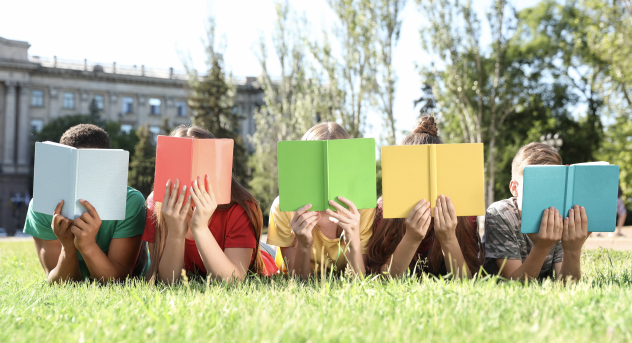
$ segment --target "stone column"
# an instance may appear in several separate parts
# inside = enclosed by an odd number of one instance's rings
[[[4,141],[3,164],[3,173],[15,173],[16,170],[15,165],[15,149],[16,141],[15,139],[17,114],[16,111],[16,82],[5,82],[6,93],[4,115],[5,119],[4,126]]]
[[[18,111],[19,109],[18,122],[18,127],[17,134],[18,132],[17,147],[17,172],[25,174],[29,172],[30,166],[29,149],[30,145],[31,129],[29,111],[30,89],[30,85],[25,83],[20,85],[19,102]]]
[[[80,90],[79,93],[80,101],[79,110],[81,114],[88,114],[90,113],[89,109],[90,103],[89,95],[91,94],[86,90]]]
[[[109,117],[111,120],[118,121],[120,120],[119,115],[120,111],[121,113],[121,108],[118,99],[118,94],[111,91],[109,93],[109,104],[108,109],[109,113]]]
[[[49,102],[48,106],[49,112],[49,120],[56,118],[59,116],[60,107],[59,102],[59,88],[57,87],[49,86]]]
[[[144,124],[148,122],[147,115],[148,117],[148,110],[146,106],[146,96],[141,94],[137,94],[137,102],[136,107],[133,111],[137,114],[138,126],[139,127]]]

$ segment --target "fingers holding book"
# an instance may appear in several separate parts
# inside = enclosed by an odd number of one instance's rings
[[[573,251],[580,252],[583,245],[590,234],[588,231],[588,220],[585,208],[576,205],[569,210],[568,217],[564,219],[562,239],[561,237],[563,251]]]
[[[161,213],[166,223],[168,232],[176,237],[183,238],[186,234],[188,227],[186,219],[191,205],[191,195],[184,201],[187,192],[186,185],[179,189],[180,183],[177,179],[171,188],[171,180],[168,180],[165,192],[165,199],[161,208]]]
[[[60,242],[64,248],[74,248],[74,236],[70,229],[73,224],[73,221],[61,215],[61,212],[64,202],[65,201],[61,200],[56,207],[54,212],[53,219],[51,225],[53,232]]]
[[[74,244],[79,251],[84,251],[92,245],[96,245],[96,236],[102,223],[98,213],[94,207],[85,199],[80,199],[80,203],[89,211],[83,213],[80,217],[75,219],[71,228],[71,230],[75,237],[74,240]]]

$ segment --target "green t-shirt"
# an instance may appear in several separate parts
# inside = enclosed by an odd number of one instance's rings
[[[143,235],[146,217],[146,209],[144,197],[140,192],[133,188],[127,186],[126,214],[125,219],[116,221],[112,220],[102,222],[95,240],[100,249],[107,255],[111,240],[115,238],[128,238]],[[43,240],[55,240],[57,239],[51,227],[52,220],[52,216],[32,211],[32,200],[29,205],[28,211],[23,232]],[[80,252],[78,258],[82,279],[91,275]]]

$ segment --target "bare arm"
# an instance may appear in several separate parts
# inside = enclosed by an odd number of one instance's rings
[[[220,247],[209,229],[206,227],[196,229],[192,229],[195,241],[202,260],[206,269],[209,274],[218,279],[225,281],[238,280],[242,280],[246,277],[252,256],[253,249],[249,248],[227,248],[224,253]]]
[[[471,272],[467,266],[464,259],[461,249],[455,236],[454,239],[445,243],[442,242],[441,245],[444,255],[444,259],[446,267],[446,270],[450,272],[454,275],[459,278],[471,278],[472,276]]]
[[[581,280],[581,250],[583,245],[590,234],[588,231],[588,221],[586,212],[584,207],[580,207],[576,205],[569,212],[568,216],[564,221],[564,225],[562,237],[563,258],[560,269],[556,274],[560,280],[566,280],[570,279],[576,281]]]
[[[126,238],[116,238],[111,241],[107,255],[100,249],[96,243],[81,250],[82,255],[92,277],[103,283],[110,281],[118,281],[123,280],[131,274],[139,254],[142,240],[142,235]]]
[[[59,240],[44,240],[34,237],[35,248],[41,264],[47,276],[48,283],[57,283],[65,281],[77,281],[81,279],[81,275],[79,266],[77,249],[72,246],[72,249],[64,249]]]
[[[184,262],[185,240],[184,236],[181,237],[171,233],[168,229],[168,232],[162,257],[159,262],[157,279],[165,283],[170,284],[180,279],[182,269],[184,268]],[[151,261],[155,261],[158,262],[157,257],[150,254]],[[149,243],[150,251],[154,251],[152,249],[154,243]]]
[[[471,273],[468,269],[456,236],[456,228],[458,224],[458,218],[454,207],[450,198],[440,194],[437,200],[434,215],[434,220],[435,234],[441,245],[444,255],[444,259],[447,270],[458,278],[471,277]]]

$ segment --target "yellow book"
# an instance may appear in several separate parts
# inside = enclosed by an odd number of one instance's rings
[[[406,218],[412,209],[420,200],[425,199],[431,202],[431,208],[435,209],[437,197],[442,194],[450,197],[457,212],[457,216],[470,216],[483,215],[485,211],[484,188],[484,152],[482,143],[442,144],[420,145],[388,146],[382,147],[383,218]]]

